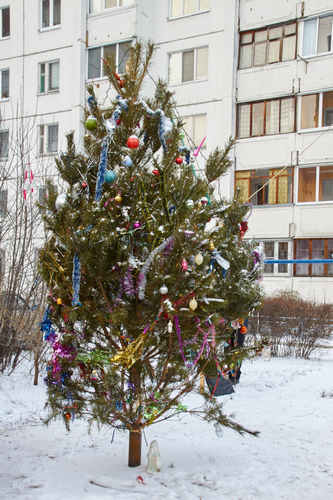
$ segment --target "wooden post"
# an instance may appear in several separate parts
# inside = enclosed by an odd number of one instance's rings
[[[205,383],[204,375],[203,373],[200,373],[200,394],[204,394],[204,381]]]
[[[142,435],[140,431],[132,430],[134,431],[130,431],[129,442],[129,447],[128,466],[131,467],[136,467],[140,465],[141,465],[141,439]]]

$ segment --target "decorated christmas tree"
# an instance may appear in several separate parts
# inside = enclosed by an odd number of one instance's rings
[[[229,339],[236,327],[244,335],[243,319],[260,304],[261,294],[258,279],[260,265],[258,252],[243,240],[249,207],[235,200],[228,201],[215,194],[216,181],[230,168],[230,151],[234,141],[229,141],[224,150],[216,149],[210,153],[202,171],[197,168],[192,151],[185,143],[181,120],[177,119],[173,97],[164,82],[157,81],[154,98],[143,100],[140,91],[149,70],[154,50],[152,44],[137,44],[129,51],[125,74],[119,77],[113,58],[104,61],[104,70],[117,95],[107,108],[99,107],[92,85],[88,86],[88,103],[83,155],[76,152],[73,133],[67,136],[67,151],[55,162],[60,178],[59,186],[48,180],[48,195],[43,214],[49,237],[40,254],[40,272],[49,289],[48,306],[43,318],[42,329],[53,351],[47,370],[48,403],[51,418],[62,417],[68,429],[73,418],[84,418],[94,423],[126,429],[129,433],[129,466],[139,465],[141,458],[141,433],[144,428],[180,412],[194,413],[217,425],[229,426],[241,432],[249,431],[226,416],[214,394],[204,393],[202,409],[192,410],[183,403],[183,395],[192,390],[198,390],[199,377],[233,378],[242,360],[255,354],[257,346],[242,347]]]

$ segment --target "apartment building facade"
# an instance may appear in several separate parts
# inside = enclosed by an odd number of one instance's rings
[[[234,171],[221,178],[217,194],[230,198],[237,189],[242,200],[253,204],[247,237],[259,240],[264,247],[267,259],[329,259],[333,254],[332,219],[330,215],[333,198],[333,152],[331,147],[333,115],[333,85],[330,80],[333,57],[331,42],[333,2],[326,0],[268,2],[264,0],[70,0],[0,0],[0,107],[1,119],[0,142],[0,161],[5,162],[10,154],[10,131],[13,120],[30,120],[33,135],[31,161],[35,172],[35,198],[43,196],[45,165],[51,165],[55,156],[65,149],[65,134],[73,129],[79,148],[84,133],[83,118],[87,81],[94,84],[99,102],[103,105],[113,94],[103,73],[102,58],[112,52],[115,56],[120,74],[125,69],[127,48],[138,39],[152,39],[156,44],[155,63],[146,82],[145,93],[152,94],[157,77],[166,79],[177,103],[177,112],[195,147],[206,137],[198,167],[211,150],[237,134]],[[333,300],[333,267],[331,263],[303,264],[266,263],[263,284],[269,293],[277,289],[292,289],[317,300]]]

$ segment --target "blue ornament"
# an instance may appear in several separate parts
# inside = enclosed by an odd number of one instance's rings
[[[110,183],[114,182],[115,181],[117,176],[116,176],[115,172],[111,171],[109,171],[107,170],[105,174],[105,182]]]
[[[133,163],[130,157],[130,156],[127,155],[123,160],[123,165],[126,167],[131,167]]]

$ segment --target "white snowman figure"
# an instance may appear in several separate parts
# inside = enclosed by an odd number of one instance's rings
[[[150,445],[150,447],[147,456],[148,460],[147,469],[146,468],[147,473],[154,474],[152,473],[160,472],[162,467],[160,455],[157,441],[153,440]]]

